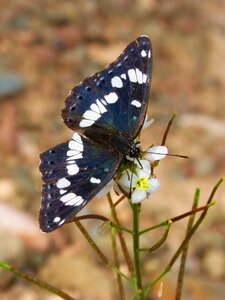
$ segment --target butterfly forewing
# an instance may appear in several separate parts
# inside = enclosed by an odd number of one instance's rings
[[[40,212],[40,226],[43,232],[47,232],[51,231],[62,225],[63,223],[67,222],[85,206],[110,180],[114,175],[121,160],[122,156],[110,149],[98,145],[86,138],[81,136],[76,132],[70,141],[59,145],[41,154],[41,163],[40,168],[44,183],[42,191],[42,204]]]
[[[63,109],[62,114],[65,124],[72,129],[80,132],[86,135],[91,131],[102,130],[110,132],[119,133],[132,139],[136,137],[140,130],[143,124],[147,108],[152,66],[152,51],[150,41],[146,36],[141,36],[129,45],[117,59],[102,71],[86,79],[77,86],[72,89],[70,94],[66,100],[66,107]]]

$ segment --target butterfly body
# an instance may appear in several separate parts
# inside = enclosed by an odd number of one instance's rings
[[[65,103],[65,107],[62,111],[62,116],[66,125],[75,132],[71,140],[55,147],[41,154],[41,162],[40,169],[44,183],[42,191],[42,204],[40,212],[40,226],[43,231],[49,232],[70,221],[115,175],[121,163],[126,156],[138,158],[140,154],[139,146],[134,142],[141,129],[145,118],[148,102],[152,65],[152,57],[150,40],[145,36],[141,36],[129,45],[116,60],[102,71],[86,79],[72,89]]]

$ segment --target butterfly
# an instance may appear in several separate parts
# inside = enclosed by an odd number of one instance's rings
[[[85,79],[71,90],[65,102],[65,106],[62,112],[62,117],[65,124],[75,132],[70,140],[56,146],[41,154],[40,170],[44,184],[42,188],[42,200],[39,219],[40,227],[43,232],[50,232],[71,221],[74,217],[115,175],[126,156],[137,158],[141,155],[139,147],[134,140],[139,134],[144,122],[147,110],[152,72],[152,49],[150,39],[146,36],[141,36],[128,45],[118,58],[101,71]]]

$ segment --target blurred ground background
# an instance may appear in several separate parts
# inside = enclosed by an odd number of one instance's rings
[[[221,0],[189,1],[126,0],[104,1],[27,1],[0,0],[0,142],[0,261],[4,261],[35,275],[62,289],[78,299],[117,299],[115,282],[111,271],[103,266],[73,225],[67,225],[53,233],[45,235],[39,232],[38,217],[40,202],[41,181],[39,171],[39,153],[71,137],[72,132],[64,126],[61,120],[61,110],[69,90],[87,76],[101,69],[117,57],[127,44],[142,34],[150,35],[152,41],[154,54],[153,80],[149,106],[149,116],[155,120],[154,124],[142,134],[145,146],[160,143],[166,124],[175,111],[177,116],[167,142],[170,152],[189,155],[191,159],[166,158],[157,169],[157,175],[161,182],[161,189],[143,204],[142,227],[150,226],[189,210],[196,186],[202,189],[200,204],[204,204],[214,184],[224,174],[225,160],[225,103],[224,99],[225,81],[225,18],[225,2]],[[225,268],[224,216],[225,210],[224,200],[225,190],[223,185],[216,195],[217,205],[211,208],[204,223],[191,242],[182,299],[201,300],[224,299],[225,290],[224,286]],[[159,274],[184,237],[186,220],[173,225],[167,243],[156,253],[143,256],[144,277],[147,282]],[[59,299],[17,278],[6,271],[0,269],[0,299],[36,300],[41,299]],[[101,230],[97,221],[85,221],[83,223],[103,250],[110,256],[110,232]],[[163,281],[164,285],[161,299],[166,300],[174,299],[178,263]],[[107,214],[109,210],[106,199],[95,199],[82,212]],[[131,217],[129,205],[125,202],[119,206],[119,214],[123,224],[129,226]],[[161,237],[162,231],[158,230],[144,237],[143,243],[150,246]],[[158,299],[157,294],[159,287],[155,288],[151,299]]]

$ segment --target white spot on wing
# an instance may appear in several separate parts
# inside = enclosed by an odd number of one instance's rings
[[[80,135],[78,133],[74,133],[72,137],[72,139],[81,144],[83,144],[83,142]]]
[[[107,110],[103,104],[102,104],[97,98],[96,103],[99,109],[101,114],[104,114],[102,113],[107,112]]]
[[[78,151],[81,152],[83,151],[83,144],[78,143],[77,141],[71,140],[70,140],[68,144],[69,149],[72,150]]]
[[[75,197],[76,197],[76,194],[72,193],[69,193],[65,195],[60,198],[60,202],[61,200],[63,203],[67,203],[65,202],[69,201]]]
[[[64,189],[60,189],[59,192],[62,196],[64,194],[68,191]]]
[[[137,79],[139,84],[142,84],[143,83],[142,78],[142,72],[138,69],[136,68]]]
[[[142,75],[144,75],[142,77],[143,83],[146,83],[147,79],[147,75],[143,73]]]
[[[100,114],[95,112],[91,110],[87,110],[83,115],[84,118],[94,121],[98,120],[101,116]]]
[[[121,78],[122,78],[126,80],[126,74],[121,74]]]
[[[81,204],[84,200],[81,196],[77,196],[75,193],[69,193],[65,195],[60,198],[60,202],[61,200],[65,205],[66,206],[75,206],[73,205],[77,206]]]
[[[67,206],[77,206],[79,205],[84,201],[82,197],[80,196],[75,196],[75,197],[64,204]]]
[[[81,122],[79,124],[80,127],[84,128],[85,127],[89,127],[93,125],[95,121],[89,120],[83,119],[85,120],[81,120]]]
[[[89,107],[95,112],[99,113],[100,114],[101,113],[98,106],[94,103],[95,104],[93,104]]]
[[[90,180],[91,183],[95,183],[98,184],[102,181],[98,178],[92,177],[91,176]]]
[[[67,152],[67,156],[76,156],[77,155],[78,156],[83,154],[79,151],[73,150],[68,150]],[[82,158],[81,156],[80,158]]]
[[[152,57],[151,56],[151,51],[149,50],[148,54],[148,58]]]
[[[71,156],[66,159],[67,161],[80,159],[84,157],[83,156],[82,153],[78,153],[80,154],[76,154],[73,156]],[[67,154],[69,157],[68,152],[71,152],[69,153],[73,152],[73,150],[71,150],[67,152]]]
[[[59,217],[55,217],[53,220],[54,223],[56,223],[60,222],[61,218]]]
[[[67,168],[67,173],[70,175],[74,175],[78,173],[79,172],[79,168],[76,164],[72,164],[65,167]]]
[[[58,225],[60,226],[61,225],[65,222],[65,219],[63,219]]]
[[[72,159],[70,160],[67,159],[67,163],[68,165],[71,164],[75,164],[75,160]]]
[[[137,82],[137,80],[136,73],[134,69],[129,69],[128,71],[128,75],[131,82]]]
[[[101,102],[105,105],[107,105],[107,102],[105,100],[101,99]]]
[[[137,100],[133,100],[131,103],[131,105],[136,106],[134,107],[140,108],[141,106],[141,102],[140,102]]]
[[[116,93],[111,93],[107,95],[106,94],[105,99],[109,104],[114,103],[118,100],[118,97]]]
[[[148,56],[147,55],[146,51],[144,50],[141,51],[141,56],[144,57]]]
[[[59,188],[63,188],[67,187],[71,185],[71,182],[65,178],[62,178],[58,180],[56,184],[57,187]]]
[[[114,76],[111,80],[111,82],[112,86],[118,88],[122,88],[123,87],[123,83],[120,77],[118,76]]]

